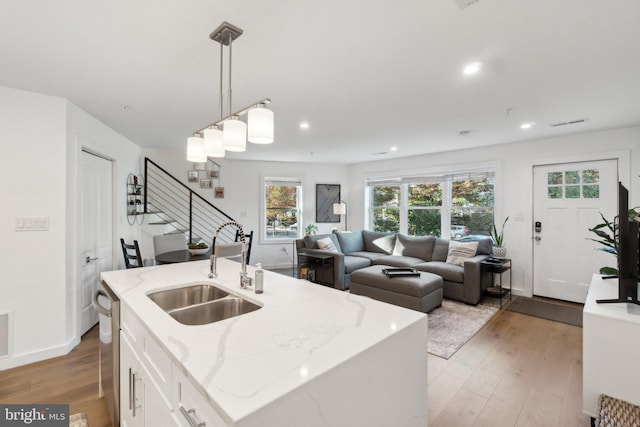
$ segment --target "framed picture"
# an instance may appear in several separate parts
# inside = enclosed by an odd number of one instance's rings
[[[188,171],[188,182],[198,182],[198,171],[196,170],[191,170],[193,171]]]
[[[316,184],[316,222],[321,223],[340,223],[340,215],[333,214],[333,203],[340,203],[340,190],[341,188],[339,184]]]
[[[216,198],[224,198],[224,187],[215,187],[214,192],[215,199]]]
[[[199,171],[203,171],[206,170],[206,163],[194,163],[194,169]]]
[[[212,183],[210,179],[201,179],[200,182],[200,187],[203,188],[212,188]]]
[[[209,177],[213,179],[218,179],[219,177],[219,171],[217,170],[213,170],[209,171]]]

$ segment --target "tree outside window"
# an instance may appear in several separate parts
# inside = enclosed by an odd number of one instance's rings
[[[267,178],[265,181],[265,223],[265,238],[268,239],[298,238],[300,233],[299,220],[299,202],[301,199],[301,184],[299,180],[287,181],[280,179],[271,179]]]

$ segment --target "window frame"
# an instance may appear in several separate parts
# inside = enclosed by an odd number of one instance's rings
[[[373,206],[373,188],[377,186],[400,186],[399,221],[398,232],[408,235],[409,223],[409,211],[413,209],[421,209],[440,210],[441,226],[440,232],[442,238],[451,239],[452,214],[456,209],[461,210],[468,209],[453,205],[453,182],[466,175],[468,179],[472,179],[476,176],[483,175],[487,178],[493,178],[493,207],[476,206],[480,209],[490,209],[495,217],[497,213],[496,192],[498,186],[496,176],[497,165],[492,164],[469,168],[464,168],[428,173],[424,171],[405,172],[404,175],[369,177],[365,177],[365,206],[366,212],[365,229],[374,230],[374,209],[379,207]],[[428,183],[439,183],[442,187],[442,205],[425,207],[409,206],[409,185],[414,184],[425,184]]]
[[[289,244],[294,240],[302,238],[304,226],[302,222],[303,204],[303,183],[302,178],[294,177],[262,176],[261,195],[260,231],[260,244]],[[277,182],[289,182],[296,187],[296,213],[298,220],[298,224],[296,234],[284,237],[267,237],[267,203],[266,199],[267,195],[266,189],[268,185],[272,185]]]

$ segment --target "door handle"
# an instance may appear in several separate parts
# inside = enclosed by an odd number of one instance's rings
[[[89,256],[88,255],[85,259],[86,264],[87,263],[91,263],[89,262],[93,261],[100,259],[98,257],[92,258]]]
[[[535,236],[535,240],[538,241],[542,240],[541,239],[541,237],[539,236]]]

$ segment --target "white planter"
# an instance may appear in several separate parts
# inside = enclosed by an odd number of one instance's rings
[[[505,247],[501,247],[493,246],[492,249],[492,253],[493,257],[498,258],[506,258],[506,249]]]

